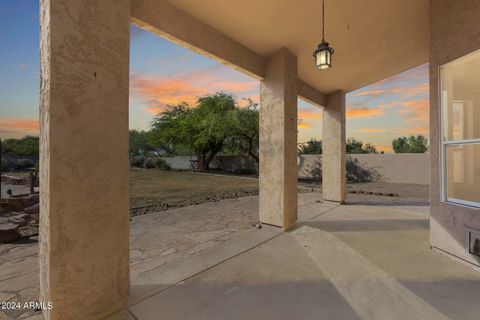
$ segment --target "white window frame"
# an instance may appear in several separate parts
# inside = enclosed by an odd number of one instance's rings
[[[448,193],[446,181],[447,177],[446,158],[446,148],[449,146],[454,146],[456,145],[463,146],[471,144],[480,144],[480,138],[463,140],[458,140],[448,141],[444,140],[445,116],[445,103],[443,95],[444,67],[475,54],[480,54],[480,50],[474,52],[443,65],[439,67],[439,83],[438,98],[441,106],[439,119],[440,121],[439,126],[440,130],[439,134],[440,150],[440,181],[441,185],[440,200],[441,202],[473,208],[480,209],[480,202],[476,202],[448,197]]]

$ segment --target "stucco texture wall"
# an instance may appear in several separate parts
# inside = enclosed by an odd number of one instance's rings
[[[126,305],[129,287],[129,196],[128,181],[128,112],[130,1],[103,0],[94,1],[42,0],[40,4],[41,13],[41,84],[40,119],[40,195],[40,301],[53,303],[53,309],[43,311],[44,319],[100,319]]]
[[[426,185],[430,183],[430,157],[428,153],[423,154],[347,154],[347,162],[351,160],[348,159],[359,160],[355,163],[373,176],[378,177],[378,181],[393,183],[401,183],[424,184]],[[316,177],[319,173],[318,169],[321,165],[322,155],[299,155],[298,164],[298,177],[307,179]]]
[[[474,51],[480,49],[480,1],[472,0],[430,0],[430,112],[431,169],[431,200],[430,239],[432,246],[480,267],[480,258],[468,253],[467,244],[467,230],[472,229],[480,230],[480,210],[441,202],[440,159],[440,117],[441,111],[439,97],[439,67]]]

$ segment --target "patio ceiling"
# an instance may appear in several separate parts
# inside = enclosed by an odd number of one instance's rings
[[[312,52],[321,39],[321,0],[315,0],[202,0],[169,0],[173,5],[237,41],[261,56],[266,57],[272,54],[281,47],[287,47],[298,56],[298,67],[299,79],[326,94],[338,89],[351,91],[424,63],[428,61],[428,0],[370,0],[366,1],[350,0],[326,0],[326,39],[336,51],[333,57],[333,68],[326,71],[319,71],[314,66]]]

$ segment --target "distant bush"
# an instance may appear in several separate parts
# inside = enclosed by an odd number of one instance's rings
[[[38,156],[39,152],[39,138],[35,136],[26,136],[20,139],[7,139],[2,142],[2,153],[11,153],[20,156]]]
[[[163,170],[167,171],[171,169],[171,167],[164,159],[160,158],[156,158],[154,161],[154,164],[157,169]]]
[[[130,166],[133,167],[143,168],[144,167],[144,163],[146,158],[145,156],[132,156],[130,159]]]
[[[17,158],[12,157],[10,158],[3,158],[1,162],[1,170],[2,172],[6,172],[14,170],[22,170],[31,169],[35,167],[35,163],[38,161],[34,159],[25,158],[21,158],[17,159]]]
[[[161,170],[170,170],[171,168],[169,164],[163,159],[159,157],[134,156],[130,158],[130,166],[133,167],[150,169],[157,168]]]
[[[322,140],[317,140],[319,139],[312,138],[307,142],[298,147],[298,153],[301,154],[322,154]]]
[[[16,165],[15,169],[20,170],[33,168],[35,165],[35,164],[32,160],[26,159],[19,159],[16,164]]]
[[[155,161],[151,158],[146,158],[143,164],[143,167],[147,169],[151,169],[155,168]]]
[[[422,135],[413,136],[413,135],[409,137],[405,137],[405,136],[397,138],[392,141],[392,146],[395,153],[425,153],[428,149],[428,139]]]
[[[11,161],[6,159],[2,159],[1,161],[1,165],[0,167],[2,172],[9,171],[14,168],[14,163]]]

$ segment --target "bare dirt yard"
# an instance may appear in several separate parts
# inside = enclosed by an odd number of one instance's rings
[[[227,175],[219,173],[200,173],[185,171],[163,171],[151,169],[131,169],[130,174],[130,198],[131,214],[136,215],[159,211],[191,205],[258,194],[258,179],[254,176],[245,176]],[[390,183],[386,182],[365,182],[361,183],[348,183],[349,198],[353,201],[361,200],[363,201],[378,200],[383,202],[405,200],[412,200],[426,202],[428,198],[429,186],[427,185]],[[310,181],[299,181],[299,192],[316,192],[321,193],[322,187],[320,182]]]
[[[161,211],[174,208],[231,198],[236,198],[258,194],[258,180],[254,175],[247,176],[229,175],[218,173],[199,173],[187,171],[164,171],[152,169],[130,169],[130,205],[132,215]],[[429,185],[403,184],[384,182],[363,182],[361,183],[348,183],[349,198],[357,198],[361,196],[363,200],[367,200],[379,197],[393,200],[406,199],[427,201],[429,194]],[[306,192],[311,191],[321,193],[322,187],[320,182],[314,181],[299,181],[299,192]],[[28,186],[7,186],[2,183],[2,197],[7,197],[6,190],[11,188],[15,194],[28,193]],[[24,173],[19,173],[18,176],[27,175]]]
[[[212,201],[258,194],[258,179],[249,177],[199,173],[184,171],[164,171],[149,169],[132,169],[130,172],[130,204],[133,215],[154,211],[162,211],[171,208],[180,207]]]

